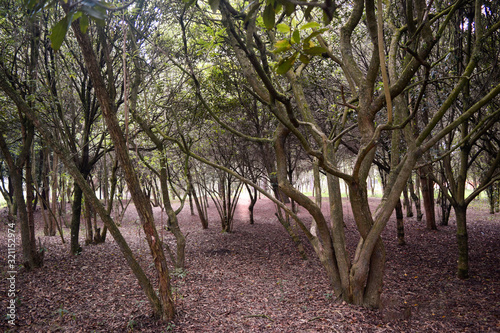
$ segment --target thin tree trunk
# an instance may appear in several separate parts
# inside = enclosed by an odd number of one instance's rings
[[[42,151],[40,158],[42,158],[41,164],[43,165],[42,170],[41,178],[42,192],[42,201],[39,205],[42,207],[44,220],[44,236],[51,236],[51,232],[50,228],[51,218],[49,217],[47,212],[51,205],[50,190],[51,184],[50,180],[49,175],[51,169],[50,166],[50,155],[49,150],[46,146]]]
[[[500,181],[498,181],[493,184],[494,188],[493,193],[495,209],[495,213],[500,211]]]
[[[79,241],[80,221],[82,208],[82,191],[79,185],[75,181],[74,186],[74,193],[72,205],[72,216],[70,226],[70,253],[74,255],[80,254],[82,250],[80,246]]]
[[[408,186],[405,186],[403,193],[404,200],[403,201],[404,207],[406,211],[406,217],[413,217],[414,214],[413,213],[412,204],[410,198],[408,194]]]
[[[443,226],[448,226],[450,213],[451,211],[451,205],[448,201],[443,193],[442,189],[440,189],[440,194],[438,198],[440,204],[441,212],[441,218],[440,225]]]
[[[185,237],[179,227],[178,221],[176,213],[172,207],[169,195],[168,182],[167,167],[165,155],[162,150],[162,157],[160,160],[160,183],[162,194],[163,201],[164,205],[169,221],[168,225],[170,229],[174,235],[176,239],[177,249],[177,253],[175,263],[175,268],[184,270],[185,264],[185,251],[186,241]]]
[[[430,176],[426,175],[429,171],[427,167],[425,167],[420,169],[420,175],[422,195],[424,203],[424,207],[426,218],[426,226],[428,230],[437,230],[435,219],[434,194],[434,186],[433,188],[434,183]]]
[[[186,166],[186,174],[188,181],[188,193],[191,193],[195,203],[200,220],[203,229],[208,229],[208,220],[201,206],[197,195],[193,185],[193,180],[189,166]]]
[[[94,242],[94,237],[92,219],[92,210],[90,205],[88,201],[88,199],[84,198],[84,216],[85,220],[86,238],[85,243],[86,245],[91,244]]]
[[[61,199],[59,218],[59,224],[62,229],[63,224],[65,227],[67,223],[66,218],[66,211],[67,213],[66,204],[67,203],[66,196],[66,185],[67,187],[66,180],[62,177],[60,177],[60,194],[61,196],[60,201]]]
[[[16,196],[16,201],[18,205],[18,215],[21,226],[21,236],[24,260],[23,264],[28,271],[42,266],[43,262],[43,257],[40,253],[36,251],[36,240],[34,234],[34,226],[32,206],[32,197],[28,193],[25,201],[23,194],[22,178],[20,172],[18,172],[11,177],[15,180],[14,185],[14,189]],[[30,189],[26,193],[32,192]],[[32,186],[29,183],[27,187]]]
[[[455,205],[454,208],[456,217],[457,229],[458,258],[458,269],[457,274],[458,278],[463,279],[467,279],[469,276],[469,266],[468,262],[469,257],[468,252],[468,243],[467,220],[466,221],[467,205]]]
[[[420,199],[418,194],[419,188],[418,184],[419,182],[419,177],[417,176],[416,186],[416,190],[414,187],[413,178],[411,175],[408,180],[408,185],[410,192],[410,196],[415,205],[415,207],[417,214],[417,221],[421,222],[423,215],[421,209]]]
[[[487,191],[488,200],[489,204],[489,210],[490,214],[495,214],[495,202],[494,189],[494,185],[492,185],[488,187],[486,191]]]
[[[257,191],[255,188],[250,188],[252,187],[247,186],[247,188],[250,198],[250,203],[248,208],[249,212],[249,216],[251,226],[252,225],[255,223],[254,218],[254,208],[257,201],[258,196]],[[253,190],[253,195],[252,193]]]
[[[53,154],[52,171],[52,196],[51,201],[53,214],[50,215],[49,232],[49,236],[56,236],[56,225],[57,223],[56,218],[58,202],[57,198],[58,192],[58,158],[57,154]]]
[[[404,224],[403,211],[401,201],[402,200],[398,200],[398,201],[395,208],[396,215],[397,229],[397,233],[398,245],[406,245],[405,238]]]
[[[321,208],[322,199],[320,175],[318,162],[316,158],[315,158],[313,162],[313,166],[314,186],[314,195],[316,204]]]

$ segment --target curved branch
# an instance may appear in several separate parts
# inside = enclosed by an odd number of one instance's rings
[[[248,185],[253,187],[262,194],[268,198],[281,208],[287,212],[297,223],[306,234],[307,238],[314,242],[314,236],[309,232],[307,228],[296,214],[280,201],[275,198],[274,196],[263,189],[253,182],[240,175],[234,171],[230,169],[211,161],[204,158],[194,153],[186,148],[178,139],[171,137],[167,135],[157,128],[157,131],[167,140],[173,142],[178,145],[178,146],[184,154],[188,155],[205,164],[211,166],[215,168],[223,171],[233,176],[242,182]]]

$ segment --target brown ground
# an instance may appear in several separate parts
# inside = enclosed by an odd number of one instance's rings
[[[33,272],[18,271],[16,286],[18,290],[17,325],[13,331],[26,332],[303,332],[500,332],[500,215],[489,215],[485,207],[477,204],[469,211],[469,225],[471,278],[466,281],[455,279],[456,253],[455,224],[430,232],[424,229],[424,222],[417,223],[414,217],[406,219],[406,246],[396,246],[395,223],[392,219],[383,235],[387,249],[387,263],[382,309],[372,310],[335,302],[324,273],[311,248],[307,247],[309,261],[302,261],[289,238],[274,216],[274,208],[268,200],[261,199],[256,206],[256,225],[248,225],[247,203],[242,202],[238,210],[233,234],[222,234],[214,211],[210,214],[210,230],[202,230],[196,216],[190,216],[188,207],[180,214],[180,224],[185,233],[189,232],[187,251],[187,273],[175,274],[173,283],[178,312],[174,323],[162,324],[152,319],[150,306],[112,239],[101,245],[85,246],[81,256],[69,257],[67,245],[61,245],[60,237],[43,237],[41,225],[37,232],[46,249],[45,266]],[[121,229],[146,269],[153,275],[150,256],[133,208],[129,208]],[[2,222],[0,228],[1,315],[0,330],[6,331],[10,328],[5,321],[7,281],[5,277],[7,252],[6,227]],[[352,212],[345,208],[349,246],[353,247],[357,240],[352,220]],[[164,232],[164,240],[173,245],[173,236]],[[18,244],[17,255],[20,260],[22,250]],[[65,239],[69,239],[69,231],[65,229]],[[307,219],[307,214],[302,210],[300,215]],[[155,210],[159,221],[161,211]],[[5,220],[5,210],[0,217]]]

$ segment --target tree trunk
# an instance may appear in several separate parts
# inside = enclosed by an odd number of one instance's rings
[[[467,223],[466,219],[467,207],[466,205],[455,205],[454,208],[456,217],[457,229],[458,258],[458,269],[457,274],[458,278],[462,279],[466,279],[469,277],[468,252],[468,242]]]
[[[366,183],[358,183],[354,182],[349,185],[350,202],[354,217],[362,238],[357,250],[350,273],[350,279],[352,294],[353,304],[376,308],[380,306],[380,295],[382,291],[382,287],[386,253],[382,240],[378,237],[371,253],[366,246],[365,242],[372,225],[374,225],[367,198],[367,190]],[[365,255],[361,255],[361,251],[366,251]]]
[[[188,191],[192,196],[194,200],[199,217],[202,225],[202,229],[208,229],[208,217],[206,216],[205,215],[204,211],[201,206],[197,195],[193,185],[193,180],[191,172],[189,166],[186,166],[186,174],[188,182]]]
[[[495,189],[494,193],[495,199],[495,212],[500,212],[500,181],[497,181],[495,184]]]
[[[169,227],[176,239],[177,249],[177,253],[175,263],[175,268],[183,270],[185,266],[185,250],[186,242],[185,237],[179,227],[177,216],[173,208],[172,207],[169,195],[168,182],[167,168],[167,164],[165,156],[165,152],[161,149],[160,170],[160,184],[164,206],[168,217],[169,223]]]
[[[420,175],[422,195],[423,199],[426,218],[426,226],[428,230],[437,230],[435,218],[434,195],[434,183],[431,177],[427,175],[429,171],[427,167],[420,168]]]
[[[41,208],[43,209],[44,223],[44,236],[51,236],[50,231],[50,225],[51,221],[50,214],[47,212],[50,208],[51,202],[50,193],[51,195],[50,187],[51,189],[51,184],[49,175],[50,171],[50,155],[49,150],[46,146],[45,148],[41,149],[40,158],[42,159],[40,162],[42,165],[41,181],[42,189],[41,198],[42,196]]]
[[[191,216],[194,216],[195,215],[194,210],[193,203],[192,192],[190,191],[188,191],[188,196],[190,211]]]
[[[13,188],[10,173],[7,173],[7,175],[5,178],[2,171],[3,166],[1,161],[0,163],[0,180],[2,184],[2,196],[3,196],[8,208],[8,217],[9,221],[13,222],[15,219],[16,214],[17,216],[17,207],[15,203]],[[5,186],[4,179],[7,178],[8,182],[8,186]]]
[[[415,207],[417,214],[417,221],[421,222],[423,215],[423,214],[421,210],[420,198],[418,194],[419,188],[418,184],[414,184],[417,185],[415,190],[414,186],[413,179],[413,178],[414,177],[410,176],[408,181],[408,185],[410,192],[410,196],[415,205]],[[417,176],[417,181],[419,184],[419,179]]]
[[[440,189],[440,194],[438,198],[439,200],[441,211],[441,218],[440,225],[443,226],[448,226],[451,209],[451,205],[448,201],[445,196],[442,192],[442,189]]]
[[[32,213],[32,201],[25,202],[23,186],[23,164],[29,164],[29,158],[28,158],[32,140],[31,131],[26,131],[23,124],[23,143],[25,146],[23,149],[24,156],[19,157],[16,164],[9,150],[2,131],[0,129],[0,149],[7,162],[7,164],[14,194],[14,199],[17,206],[17,215],[21,228],[21,239],[23,255],[23,264],[28,271],[42,266],[43,262],[43,252],[36,251],[36,241],[34,237],[34,225],[30,219],[29,214]],[[26,175],[27,185],[27,193],[32,192],[31,188],[31,169],[27,168],[30,174]],[[0,76],[0,85],[4,88],[3,84],[6,83]]]
[[[82,191],[79,185],[75,181],[74,186],[74,190],[72,206],[72,216],[70,226],[70,252],[72,255],[76,255],[80,254],[82,249],[79,244],[79,240],[80,222],[82,207]]]
[[[250,203],[248,208],[249,212],[249,214],[250,224],[252,225],[255,223],[254,218],[254,208],[257,201],[258,196],[257,191],[255,188],[252,188],[247,186],[247,188],[250,198]],[[253,189],[253,193],[252,195],[252,191]]]
[[[94,243],[93,223],[92,222],[92,210],[87,198],[84,198],[84,215],[85,221],[86,237],[85,244],[88,245]]]
[[[338,272],[339,280],[339,288],[341,291],[343,300],[352,301],[350,298],[351,293],[349,292],[350,288],[349,273],[351,265],[350,259],[346,248],[345,227],[342,201],[339,178],[332,175],[328,174],[327,179],[330,210],[330,218],[331,236],[333,245],[335,260]],[[330,153],[332,165],[338,166],[333,153],[334,148],[330,144],[328,147]],[[333,267],[329,269],[330,271]]]
[[[31,172],[30,167],[26,167],[26,176],[27,185],[26,183],[27,190],[26,201],[24,201],[22,183],[21,177],[16,176],[18,179],[15,185],[15,190],[18,194],[16,196],[16,202],[18,202],[19,207],[18,212],[21,224],[21,233],[24,261],[25,268],[29,270],[43,266],[43,252],[38,252],[36,248],[36,242],[34,226],[33,205],[32,207],[33,199],[33,191],[31,188],[32,184],[31,179]],[[26,165],[30,164],[28,159]]]
[[[322,196],[321,185],[319,167],[317,159],[315,158],[313,163],[313,167],[314,187],[314,195],[316,204],[321,208]]]
[[[495,214],[495,203],[494,188],[494,184],[488,187],[486,191],[487,191],[488,200],[489,204],[489,213],[491,214]]]
[[[53,154],[52,171],[52,196],[51,201],[53,214],[50,214],[49,223],[49,236],[56,236],[56,228],[57,222],[56,220],[57,216],[56,216],[58,209],[58,202],[57,198],[58,192],[58,159],[57,154]]]
[[[72,29],[80,46],[86,65],[93,83],[96,95],[99,101],[106,124],[126,179],[130,193],[135,204],[153,258],[158,280],[160,305],[154,308],[155,315],[165,321],[170,320],[174,317],[175,313],[174,301],[171,292],[169,272],[165,256],[160,239],[155,226],[152,209],[150,203],[142,190],[137,174],[133,168],[133,164],[128,153],[128,148],[122,131],[116,115],[117,107],[111,99],[106,87],[106,83],[101,75],[101,68],[94,53],[90,39],[88,35],[82,33],[78,20],[72,23]]]
[[[402,207],[401,200],[398,200],[398,201],[395,208],[396,215],[397,229],[397,233],[398,245],[405,245],[405,237],[404,226],[403,211]]]
[[[403,199],[404,197],[403,204],[406,211],[406,217],[413,217],[414,213],[413,215],[412,204],[410,198],[408,194],[408,186],[405,186],[404,190],[403,191]]]

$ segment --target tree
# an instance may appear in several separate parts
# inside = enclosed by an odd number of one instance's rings
[[[170,286],[169,272],[160,240],[154,222],[151,206],[143,191],[129,155],[126,140],[117,118],[118,105],[114,99],[114,85],[109,81],[107,85],[96,56],[91,39],[88,33],[89,15],[92,19],[103,20],[105,16],[102,11],[95,11],[96,3],[87,3],[75,6],[71,3],[60,3],[67,15],[54,26],[52,34],[52,46],[57,50],[64,38],[70,25],[75,36],[82,54],[98,101],[111,137],[115,145],[115,149],[126,179],[131,194],[138,211],[153,258],[154,264],[158,274],[159,290],[159,296],[155,293],[149,281],[135,260],[123,238],[81,173],[70,158],[68,150],[60,144],[54,135],[47,129],[47,125],[41,122],[34,111],[9,83],[5,74],[0,72],[0,87],[18,107],[21,114],[29,118],[61,158],[84,193],[87,200],[91,200],[93,208],[97,210],[123,251],[128,262],[146,293],[153,307],[155,315],[164,320],[169,320],[173,318],[175,311]],[[35,13],[46,5],[44,1],[39,2],[31,2],[28,8]],[[107,74],[109,80],[114,80],[113,69],[108,61]],[[106,38],[100,42],[106,47],[110,47]]]
[[[405,18],[396,29],[408,39],[402,48],[395,42],[389,52],[402,52],[405,66],[397,64],[401,69],[396,80],[389,83],[387,78],[382,78],[381,89],[377,89],[380,72],[385,73],[383,38],[383,13],[381,3],[370,1],[356,1],[349,7],[330,3],[320,4],[330,21],[336,12],[348,17],[347,21],[332,27],[339,32],[339,54],[335,54],[328,46],[328,29],[315,22],[315,11],[308,8],[304,14],[292,1],[283,7],[277,3],[267,2],[262,12],[256,2],[247,8],[235,7],[226,1],[221,1],[218,7],[236,58],[254,93],[269,109],[279,123],[273,139],[278,166],[277,178],[281,190],[310,212],[317,226],[318,236],[313,236],[303,224],[303,230],[313,246],[327,272],[336,295],[355,304],[378,307],[380,300],[385,252],[380,236],[418,159],[450,131],[462,123],[499,93],[499,86],[494,87],[452,123],[441,131],[433,132],[439,122],[468,80],[468,76],[477,64],[477,59],[471,60],[462,78],[455,85],[453,91],[430,118],[427,123],[415,137],[408,125],[412,115],[403,113],[396,123],[394,112],[406,112],[392,109],[392,101],[406,89],[417,89],[410,83],[419,70],[426,70],[426,62],[462,3],[457,2],[441,10],[433,7],[433,15],[429,15],[423,2],[407,3],[406,12],[398,17]],[[350,102],[342,103],[352,109],[355,116],[352,128],[356,128],[358,150],[352,172],[348,174],[339,171],[336,164],[335,144],[342,136],[325,132],[324,125],[316,120],[303,89],[303,77],[308,70],[314,73],[317,54],[323,54],[338,66],[344,76],[342,83],[349,86]],[[352,210],[360,236],[358,248],[351,263],[345,246],[342,220],[333,217],[329,228],[325,218],[316,204],[293,187],[287,179],[285,142],[290,135],[294,135],[308,154],[318,159],[320,167],[333,178],[342,178],[348,185]],[[382,132],[402,130],[407,148],[399,163],[393,165],[387,179],[387,185],[382,202],[374,214],[369,210],[366,181],[375,154],[377,141]],[[425,79],[415,92],[416,96],[425,92],[426,84]],[[417,98],[411,113],[421,112]],[[478,47],[482,37],[478,30],[474,46]],[[301,14],[311,19],[310,23],[301,23]],[[356,34],[362,28],[368,37],[364,39]],[[332,188],[330,192],[331,198],[339,197],[339,193]],[[397,15],[401,8],[391,7],[391,15]],[[282,8],[285,12],[277,22],[275,16]],[[408,24],[415,27],[413,35],[407,31]],[[478,27],[482,18],[477,14]],[[265,45],[272,45],[274,49],[268,49]],[[274,70],[269,64],[275,62]],[[370,48],[360,46],[366,43]],[[366,20],[362,27],[362,17]]]
[[[9,184],[12,188],[14,204],[11,200],[11,213],[17,212],[18,219],[21,229],[21,237],[25,269],[31,270],[43,265],[43,251],[37,250],[33,212],[34,194],[32,176],[32,147],[35,136],[35,129],[31,120],[25,116],[18,107],[15,121],[19,127],[14,133],[20,135],[13,141],[20,140],[19,146],[10,140],[14,138],[6,132],[13,124],[3,123],[0,130],[0,150],[5,160],[9,173]],[[40,32],[38,22],[27,26],[20,16],[8,14],[2,24],[2,37],[0,41],[7,52],[2,52],[0,59],[0,88],[8,96],[7,89],[12,83],[26,96],[30,98],[29,104],[35,105],[34,97],[36,86],[37,65],[39,57],[39,41],[38,37]],[[26,34],[19,35],[17,39],[8,39],[3,36],[9,36],[8,31],[17,25],[25,27]],[[2,110],[2,122],[6,120],[13,120],[14,115],[6,112],[14,105],[10,102],[2,104],[9,107]],[[18,67],[18,63],[23,63],[23,77],[18,76],[13,70]],[[17,51],[23,54],[16,58]]]

